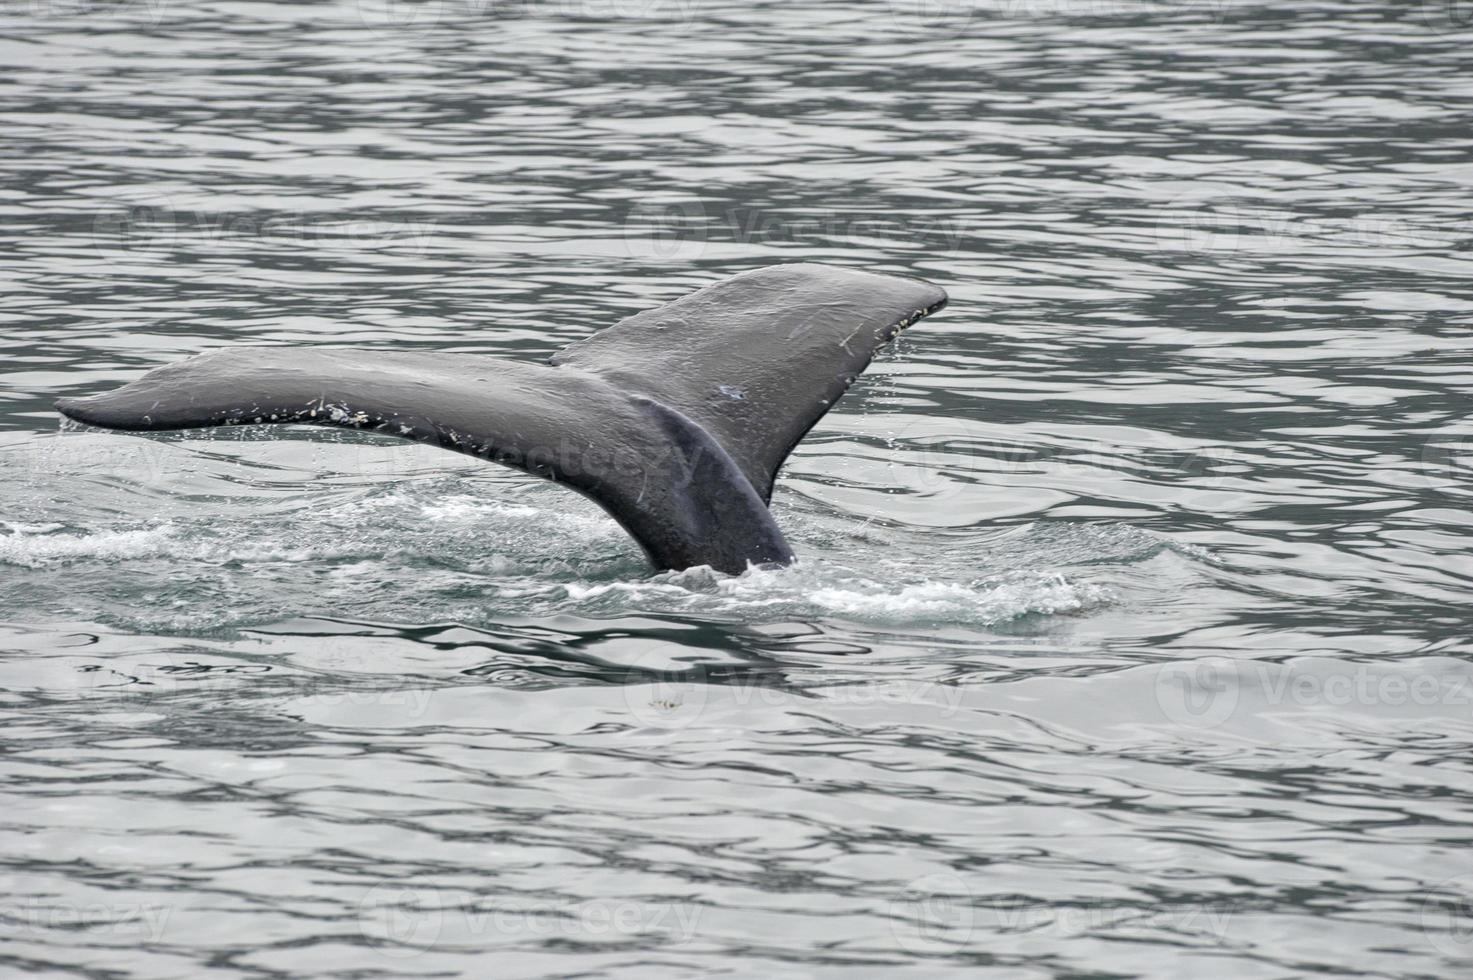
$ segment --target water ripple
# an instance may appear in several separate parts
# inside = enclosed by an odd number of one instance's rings
[[[689,0],[328,0],[312,3],[41,0],[0,8],[0,294],[0,712],[4,726],[0,970],[92,976],[485,976],[609,975],[916,973],[1015,976],[1454,976],[1469,967],[1470,647],[1470,261],[1467,18],[1455,2],[1017,0],[694,3]],[[788,462],[773,502],[801,562],[781,572],[652,574],[618,526],[580,497],[463,459],[355,434],[258,430],[137,437],[55,426],[54,397],[100,390],[182,355],[231,343],[320,343],[537,356],[726,273],[802,258],[924,276],[946,287],[953,302],[883,357]]]

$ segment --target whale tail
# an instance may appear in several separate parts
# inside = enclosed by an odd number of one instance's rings
[[[734,574],[753,564],[790,562],[793,555],[767,509],[777,471],[792,449],[899,330],[945,305],[945,292],[925,281],[812,264],[771,266],[723,280],[660,307],[631,316],[557,352],[546,365],[483,355],[301,347],[241,347],[216,350],[155,369],[128,385],[102,395],[58,400],[57,409],[76,421],[112,429],[150,431],[247,424],[316,424],[352,428],[432,443],[566,484],[595,500],[628,530],[660,569],[705,565]]]

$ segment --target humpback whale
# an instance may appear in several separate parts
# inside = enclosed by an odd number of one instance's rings
[[[478,354],[288,346],[220,348],[160,367],[109,393],[58,400],[57,409],[72,420],[115,430],[152,431],[250,424],[303,424],[336,426],[416,440],[503,464],[565,485],[593,499],[623,526],[660,570],[702,565],[737,574],[752,564],[788,564],[794,556],[768,509],[776,473],[792,449],[897,332],[945,305],[945,291],[922,280],[803,262],[765,267],[718,281],[672,302],[628,317],[558,351],[545,364]]]

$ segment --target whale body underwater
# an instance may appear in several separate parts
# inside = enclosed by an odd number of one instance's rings
[[[342,427],[421,441],[512,467],[569,486],[596,501],[639,543],[657,569],[682,569],[703,564],[734,575],[753,565],[792,563],[794,555],[768,509],[776,473],[793,448],[900,330],[945,306],[946,292],[924,280],[808,263],[769,266],[724,279],[662,306],[643,311],[567,346],[542,363],[476,354],[296,346],[220,348],[157,368],[111,393],[58,400],[57,410],[77,422],[118,430],[155,431],[251,424],[310,424]]]

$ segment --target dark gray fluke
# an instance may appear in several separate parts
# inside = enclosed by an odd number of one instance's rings
[[[789,452],[899,330],[945,305],[946,293],[925,281],[813,264],[770,266],[723,280],[663,306],[637,314],[555,353],[548,365],[484,355],[302,347],[239,347],[213,351],[156,369],[114,392],[57,402],[60,412],[80,422],[115,429],[142,431],[266,423],[333,425],[418,440],[512,466],[572,487],[598,502],[638,541],[659,569],[704,565],[735,574],[751,564],[788,563],[794,556],[767,509],[776,472]]]

